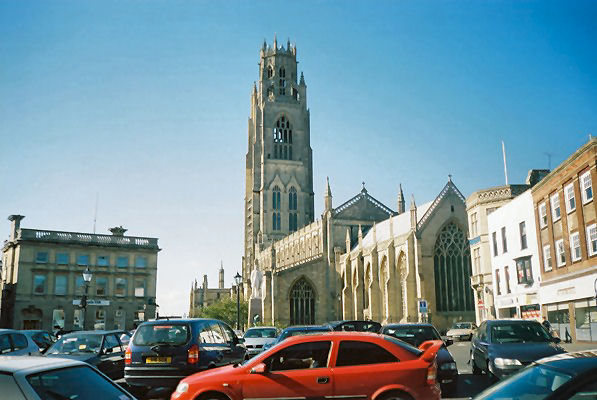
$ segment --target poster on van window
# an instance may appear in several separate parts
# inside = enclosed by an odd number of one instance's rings
[[[530,305],[521,305],[520,307],[521,313],[521,317],[524,319],[532,319],[540,321],[541,320],[540,305],[538,304],[532,304]]]

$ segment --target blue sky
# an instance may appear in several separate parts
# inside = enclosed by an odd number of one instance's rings
[[[227,286],[240,268],[242,249],[244,175],[250,90],[258,75],[259,49],[264,39],[296,43],[300,70],[304,71],[311,119],[316,215],[322,212],[325,177],[329,175],[336,206],[359,192],[363,180],[371,194],[395,210],[398,184],[420,204],[434,198],[450,175],[465,196],[479,189],[504,183],[500,140],[505,140],[510,183],[523,182],[530,168],[546,168],[549,152],[554,167],[597,132],[597,3],[585,1],[306,1],[302,2],[246,1],[4,1],[0,2],[0,134],[2,138],[0,215],[25,214],[24,227],[87,232],[92,230],[96,192],[99,196],[97,232],[122,224],[131,235],[159,237],[158,298],[162,313],[186,313],[190,281],[208,273],[211,287],[216,286],[220,259],[225,264]],[[9,222],[4,221],[4,237],[9,235]]]

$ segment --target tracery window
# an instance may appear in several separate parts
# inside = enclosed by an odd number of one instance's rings
[[[270,66],[268,66],[267,69],[267,78],[269,79],[273,77],[273,68]]]
[[[274,211],[272,214],[272,227],[274,231],[281,229],[281,216],[279,211],[281,202],[281,193],[279,188],[277,185],[273,188],[272,197],[272,207]]]
[[[294,284],[290,291],[290,325],[307,325],[315,323],[315,294],[312,287],[305,278],[302,278]]]
[[[470,284],[470,275],[471,271],[470,250],[466,236],[458,226],[453,223],[448,223],[440,232],[436,241],[434,255],[435,286],[436,296],[436,305],[437,311],[474,311],[473,300],[473,294]]]
[[[291,187],[288,194],[289,221],[289,231],[293,232],[298,229],[297,216],[297,192],[295,188]]]
[[[274,155],[273,159],[280,159],[291,160],[293,159],[292,152],[292,144],[293,140],[292,135],[292,128],[290,123],[288,119],[283,115],[277,121],[273,130]]]

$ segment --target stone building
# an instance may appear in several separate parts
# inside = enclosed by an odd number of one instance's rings
[[[597,306],[595,300],[597,288],[597,215],[593,189],[597,184],[597,138],[592,138],[555,169],[532,189],[533,203],[541,266],[540,298],[543,312],[563,340],[567,330],[574,340],[597,341]]]
[[[207,275],[203,275],[203,283],[199,287],[196,279],[191,287],[190,296],[189,316],[195,315],[198,310],[204,307],[210,306],[220,300],[235,294],[235,288],[225,288],[224,271],[223,265],[220,266],[219,273],[219,279],[218,288],[208,288],[208,279]]]
[[[111,235],[20,228],[20,223],[24,216],[12,215],[8,218],[12,222],[9,240],[5,241],[2,250],[2,278],[0,284],[2,296],[0,302],[0,325],[5,328],[54,330],[56,326],[66,329],[133,329],[135,324],[155,316],[155,307],[158,240],[154,238],[124,236],[126,229],[119,227],[110,229]],[[78,306],[86,290],[82,274],[87,268],[93,273],[88,290],[88,304],[86,312]]]
[[[260,51],[259,80],[253,87],[248,125],[248,149],[246,161],[245,226],[243,268],[243,284],[245,297],[249,299],[249,324],[257,314],[263,323],[287,325],[320,323],[341,318],[372,318],[384,321],[417,320],[416,303],[421,296],[426,296],[435,308],[435,276],[441,276],[444,282],[438,292],[441,299],[433,318],[446,323],[454,319],[472,318],[472,294],[468,282],[470,263],[466,241],[466,215],[463,196],[450,181],[437,199],[418,211],[414,204],[410,214],[405,212],[404,196],[401,188],[398,197],[398,211],[394,211],[371,196],[364,187],[352,198],[334,209],[329,181],[324,196],[324,212],[319,220],[314,219],[312,151],[310,144],[310,124],[304,75],[297,76],[297,48],[289,44],[279,47],[275,39],[272,47],[264,43]],[[369,305],[350,293],[355,288],[364,288],[364,282],[368,282]],[[377,226],[391,227],[396,224],[396,236],[376,236]],[[391,283],[374,283],[383,268],[391,271]],[[406,288],[402,291],[397,271],[398,265],[406,270]],[[460,290],[455,304],[448,297],[448,290]],[[361,271],[367,258],[368,276]],[[357,283],[353,287],[352,272],[356,272]],[[409,225],[413,214],[414,225]],[[435,266],[434,257],[440,260]]]

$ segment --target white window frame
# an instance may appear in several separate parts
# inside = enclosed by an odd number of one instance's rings
[[[546,204],[547,203],[544,202],[540,203],[538,209],[539,215],[539,219],[540,227],[544,229],[547,225],[547,209]]]
[[[552,262],[550,245],[547,245],[543,246],[543,254],[544,268],[545,272],[547,272],[552,271],[553,267],[551,262],[551,260]]]
[[[589,257],[593,256],[597,254],[597,224],[592,224],[586,227],[587,253]],[[596,243],[595,250],[593,250],[593,248],[592,243]]]
[[[579,261],[582,257],[581,247],[580,242],[580,237],[579,232],[575,232],[570,234],[570,242],[571,261],[574,262]],[[576,255],[576,249],[578,249],[578,251],[579,255]],[[574,245],[577,244],[577,246]]]
[[[591,177],[591,172],[590,170],[585,172],[585,173],[581,175],[579,181],[580,181],[581,195],[582,200],[583,204],[585,204],[591,201],[592,201],[593,197],[592,182]],[[591,190],[591,198],[587,197],[586,192],[586,191],[589,187]],[[588,176],[588,183],[589,184],[585,185],[585,180]]]
[[[561,216],[561,209],[559,199],[559,194],[556,190],[556,193],[551,196],[550,199],[551,208],[552,214],[552,221],[554,222],[560,220]],[[558,210],[558,213],[556,213],[556,210]]]
[[[560,239],[555,242],[556,254],[556,264],[559,268],[566,265],[566,259],[565,248],[563,239]],[[562,258],[563,255],[563,260]]]
[[[576,202],[574,190],[574,185],[575,184],[571,183],[564,187],[564,191],[566,204],[566,209],[567,213],[570,213],[576,210]],[[570,206],[570,199],[574,200],[574,206],[572,209]]]

